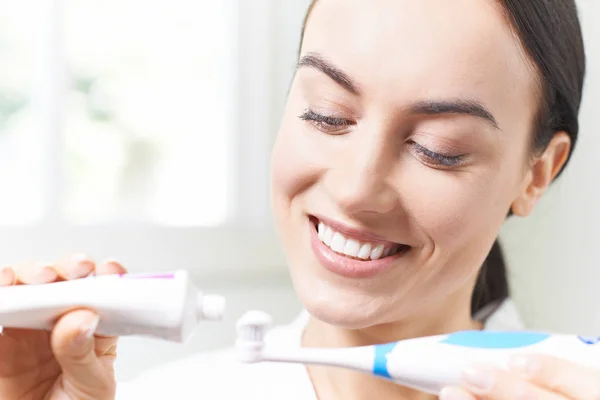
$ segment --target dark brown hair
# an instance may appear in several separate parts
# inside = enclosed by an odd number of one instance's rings
[[[532,135],[533,152],[543,152],[557,132],[565,131],[571,139],[571,149],[570,158],[577,141],[579,131],[578,116],[583,90],[586,60],[581,28],[576,6],[575,0],[498,0],[507,19],[517,35],[523,47],[539,74],[541,94],[539,109]],[[506,299],[510,292],[505,261],[499,241],[496,240],[486,258],[478,276],[471,303],[471,311],[473,315],[485,307]],[[305,17],[300,44],[301,49],[307,22],[317,0],[313,0]]]

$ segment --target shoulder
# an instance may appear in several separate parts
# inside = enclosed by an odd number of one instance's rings
[[[145,373],[132,381],[120,382],[117,389],[117,400],[124,400],[146,398],[164,398],[175,397],[182,400],[203,398],[220,399],[244,398],[261,400],[286,398],[295,399],[289,395],[294,394],[299,399],[310,399],[311,384],[305,369],[302,365],[265,363],[245,364],[238,362],[234,348],[190,356]],[[269,332],[266,340],[270,345],[283,343],[293,345],[297,342],[302,329],[294,324],[278,327]]]

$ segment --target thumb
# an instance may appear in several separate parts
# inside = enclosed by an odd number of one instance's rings
[[[110,395],[114,390],[114,378],[112,374],[112,370],[108,370],[99,360],[95,351],[95,341],[94,334],[100,318],[93,312],[86,310],[78,310],[67,314],[58,321],[53,330],[51,338],[51,346],[55,357],[62,369],[65,386],[70,386],[81,394]]]

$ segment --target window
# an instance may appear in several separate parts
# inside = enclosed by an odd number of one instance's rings
[[[0,218],[4,224],[31,223],[41,218],[44,188],[44,167],[43,162],[44,150],[39,140],[43,137],[42,127],[36,123],[39,112],[36,107],[34,84],[36,76],[35,63],[35,53],[36,41],[30,29],[36,24],[31,18],[30,14],[34,1],[26,0],[12,4],[11,12],[3,11],[0,15],[0,49],[3,61],[0,65],[0,171],[0,185],[3,189],[0,198]],[[27,19],[31,21],[29,27],[23,24]]]
[[[61,24],[68,83],[64,104],[65,200],[62,213],[70,222],[87,224],[119,220],[146,221],[175,226],[216,226],[224,223],[230,215],[229,193],[232,185],[233,119],[234,82],[235,16],[232,0],[198,1],[181,0],[142,2],[137,0],[63,0]]]
[[[123,261],[130,270],[185,268],[200,273],[208,271],[221,274],[267,270],[283,262],[272,229],[268,193],[269,152],[281,109],[282,91],[289,81],[293,63],[282,63],[277,54],[276,30],[290,29],[273,16],[283,10],[276,0],[163,1],[121,0],[24,0],[4,2],[0,22],[0,184],[4,191],[0,199],[0,238],[5,244],[0,263],[44,258],[55,259],[65,252],[84,251],[100,258],[113,257]]]

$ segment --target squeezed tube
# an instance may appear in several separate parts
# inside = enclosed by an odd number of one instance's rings
[[[188,271],[180,270],[172,272],[147,274],[130,274],[93,276],[82,279],[38,285],[25,285],[0,287],[0,325],[3,329],[14,328],[50,330],[58,319],[67,312],[77,309],[89,309],[94,311],[101,317],[96,334],[108,336],[125,336],[136,335],[183,343],[190,337],[200,322],[204,320],[220,320],[223,316],[225,308],[225,300],[222,296],[206,294],[198,290],[191,281]]]

